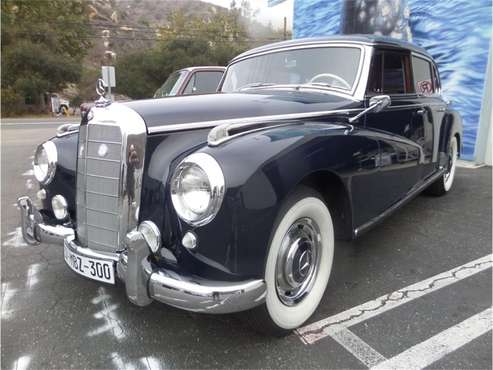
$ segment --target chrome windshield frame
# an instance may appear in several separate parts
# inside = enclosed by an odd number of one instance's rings
[[[231,66],[243,61],[260,56],[293,50],[336,47],[355,48],[360,50],[360,58],[355,79],[350,90],[334,87],[305,84],[279,84],[268,86],[252,87],[247,90],[258,89],[285,89],[289,88],[298,89],[308,89],[331,93],[338,93],[352,97],[357,100],[363,100],[371,57],[372,46],[359,43],[341,42],[327,42],[323,43],[317,43],[278,48],[249,55],[235,60],[228,65],[217,91],[221,92],[228,73]]]

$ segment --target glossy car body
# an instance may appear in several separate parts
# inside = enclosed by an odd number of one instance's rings
[[[99,104],[82,120],[80,132],[67,131],[52,139],[58,150],[58,163],[53,182],[40,186],[43,193],[39,209],[27,198],[21,198],[24,237],[31,242],[59,239],[75,254],[113,262],[119,278],[125,281],[128,299],[141,306],[155,299],[187,310],[216,313],[241,311],[261,304],[265,298],[264,270],[274,226],[284,203],[300,184],[316,189],[330,206],[336,238],[353,239],[376,224],[444,175],[450,165],[449,146],[452,139],[462,142],[462,119],[442,98],[437,66],[423,49],[391,39],[368,36],[349,36],[289,41],[257,48],[234,58],[225,74],[238,62],[283,51],[338,47],[358,49],[360,57],[353,86],[346,91],[328,86],[306,84],[253,86],[238,92],[137,101],[121,104]],[[210,222],[196,227],[178,215],[172,199],[174,174],[185,158],[196,153],[209,155],[219,164],[224,179],[220,207]],[[385,58],[401,68],[402,92],[385,91]],[[60,221],[54,217],[51,200],[58,193],[67,200],[69,217]],[[160,247],[155,251],[145,239],[139,225],[149,221],[156,226]],[[103,127],[120,132],[120,139],[91,139],[89,132],[104,132]],[[115,216],[106,225],[104,204],[112,197],[117,199]],[[426,62],[430,78],[414,82],[413,75],[420,71],[412,66]],[[392,104],[375,110],[372,97],[388,94]],[[115,168],[104,168],[96,159],[105,155],[114,155]],[[98,194],[113,179],[117,182],[111,197]],[[97,228],[116,233],[116,242],[112,244],[102,240],[104,233]],[[89,176],[87,166],[94,162],[98,164]],[[93,189],[92,177],[98,181]]]

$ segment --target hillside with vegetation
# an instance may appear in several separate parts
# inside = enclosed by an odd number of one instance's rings
[[[49,110],[49,98],[52,93],[63,94],[70,99],[73,106],[95,98],[94,86],[102,65],[112,65],[116,66],[117,84],[115,92],[135,99],[150,97],[173,70],[194,65],[225,65],[234,56],[251,47],[283,39],[284,35],[255,21],[255,16],[246,0],[233,1],[230,10],[197,0],[45,0],[32,1],[18,0],[2,0],[2,87],[2,116],[10,115],[45,112]]]

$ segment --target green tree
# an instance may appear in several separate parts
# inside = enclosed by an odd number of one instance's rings
[[[236,8],[228,11],[209,15],[209,17],[191,17],[182,12],[173,13],[169,18],[168,26],[160,30],[160,39],[152,49],[135,51],[119,57],[116,66],[116,70],[118,85],[118,92],[126,95],[134,99],[152,97],[153,94],[173,71],[186,67],[202,65],[225,65],[236,55],[249,48],[250,44],[244,25],[240,21],[241,14]]]
[[[25,103],[33,104],[42,110],[45,103],[44,95],[48,92],[55,92],[63,88],[68,83],[77,83],[81,77],[82,60],[90,43],[90,27],[88,21],[86,4],[85,0],[39,0],[35,1],[17,0],[1,0],[2,20],[1,48],[2,54],[1,68],[2,86],[2,96],[14,95],[23,98]],[[2,99],[2,112],[9,112],[10,108]]]

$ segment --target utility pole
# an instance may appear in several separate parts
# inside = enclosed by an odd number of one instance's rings
[[[287,40],[287,18],[285,15],[284,19],[283,34],[284,40]]]

